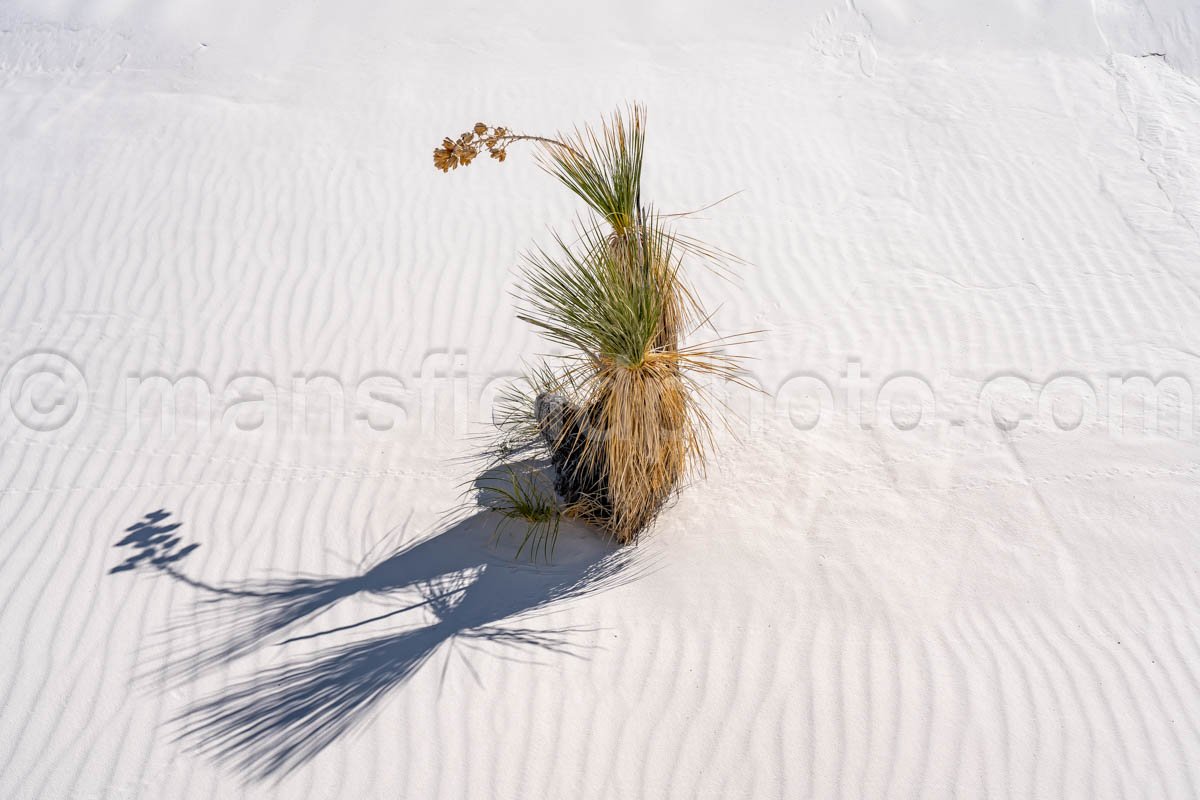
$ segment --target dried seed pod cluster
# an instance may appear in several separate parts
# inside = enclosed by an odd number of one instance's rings
[[[471,131],[465,132],[455,139],[445,137],[441,146],[435,149],[433,154],[434,166],[445,173],[460,166],[467,166],[486,148],[490,157],[503,162],[507,156],[506,149],[511,137],[507,129],[503,127],[492,127],[478,121]]]

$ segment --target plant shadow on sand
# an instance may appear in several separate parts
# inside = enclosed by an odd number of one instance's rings
[[[338,634],[341,642],[261,671],[185,708],[174,720],[183,741],[256,779],[280,777],[305,763],[365,720],[386,694],[414,675],[439,648],[452,640],[580,655],[570,638],[586,629],[525,627],[520,624],[569,600],[624,583],[643,570],[634,567],[633,551],[604,542],[593,532],[565,524],[552,566],[520,563],[497,553],[493,546],[497,516],[484,507],[401,549],[361,572],[343,577],[273,578],[218,586],[187,576],[179,562],[199,545],[182,545],[178,522],[168,523],[169,511],[157,510],[129,529],[118,545],[135,551],[111,573],[142,567],[187,584],[201,593],[194,613],[167,631],[167,647],[183,625],[199,635],[203,643],[185,654],[168,653],[161,675],[169,683],[189,680],[269,644],[292,644]],[[294,629],[356,594],[397,603],[395,608],[353,623],[302,634]],[[347,641],[354,629],[381,624],[405,624],[402,630]],[[421,624],[413,624],[411,611],[420,615]]]

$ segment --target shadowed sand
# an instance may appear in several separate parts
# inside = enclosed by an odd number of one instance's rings
[[[267,778],[300,766],[366,719],[376,704],[418,670],[437,649],[452,640],[579,655],[570,635],[585,632],[576,628],[521,627],[520,622],[555,605],[611,587],[633,578],[633,550],[606,545],[593,532],[572,530],[553,567],[505,562],[488,551],[499,517],[485,510],[470,514],[429,537],[408,545],[359,575],[322,578],[270,579],[220,586],[189,578],[180,563],[198,544],[180,546],[182,522],[166,522],[172,515],[161,508],[131,527],[116,546],[136,551],[110,572],[124,572],[142,564],[199,591],[198,608],[182,625],[200,627],[201,648],[183,656],[171,655],[164,676],[177,684],[264,646],[320,639],[419,610],[427,621],[400,631],[337,644],[276,666],[187,707],[173,721],[187,744],[230,764],[254,778]],[[351,624],[289,637],[286,632],[319,616],[339,602],[360,593],[396,599],[396,608]]]

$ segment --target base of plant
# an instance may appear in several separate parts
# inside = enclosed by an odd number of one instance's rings
[[[612,517],[612,506],[609,494],[608,478],[598,460],[585,457],[586,437],[598,421],[591,409],[580,409],[559,393],[544,393],[538,395],[535,402],[535,417],[554,470],[554,488],[566,507],[587,508],[594,517],[605,519]]]

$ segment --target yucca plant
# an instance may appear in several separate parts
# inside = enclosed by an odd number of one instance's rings
[[[537,327],[547,339],[567,347],[568,355],[553,363],[543,363],[526,378],[526,389],[515,389],[503,398],[498,423],[501,434],[492,454],[502,461],[536,447],[546,450],[556,471],[555,488],[563,503],[563,513],[600,525],[622,543],[633,541],[652,521],[690,470],[700,468],[710,439],[709,423],[699,379],[715,376],[738,381],[736,360],[721,349],[730,339],[686,346],[683,340],[708,319],[681,275],[685,256],[712,258],[715,251],[675,233],[665,217],[641,202],[641,176],[645,137],[645,110],[638,106],[612,115],[598,133],[587,127],[559,137],[531,136],[480,123],[456,139],[447,138],[434,153],[435,166],[445,171],[470,164],[485,148],[492,158],[504,162],[509,144],[529,140],[541,146],[539,164],[584,201],[592,214],[577,226],[577,242],[557,238],[552,248],[529,253],[521,270],[519,318]]]

